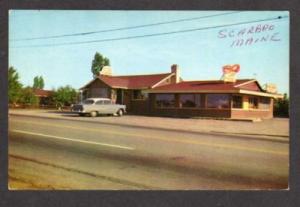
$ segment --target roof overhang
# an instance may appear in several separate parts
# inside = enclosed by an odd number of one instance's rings
[[[148,90],[145,92],[150,93],[226,93],[243,94],[259,96],[275,98],[275,99],[279,98],[283,98],[283,95],[281,94],[274,94],[262,92],[245,90],[235,89],[237,90],[185,90],[187,91],[181,90]]]
[[[145,92],[152,93],[237,93],[240,91],[238,90],[225,90],[227,91],[223,90],[189,90],[183,91],[185,90],[148,90]]]
[[[283,95],[281,94],[275,94],[263,92],[254,91],[244,90],[240,90],[239,93],[243,94],[252,95],[261,96],[275,98],[275,99],[280,98],[278,99],[283,98]]]
[[[154,84],[152,85],[147,86],[149,87],[131,87],[121,86],[117,86],[111,85],[103,80],[101,78],[97,77],[90,81],[82,87],[78,89],[80,90],[83,90],[88,88],[94,81],[99,80],[101,81],[111,88],[118,89],[124,89],[139,90],[143,90],[156,87],[157,86],[164,81],[169,78],[173,76],[175,74],[173,73],[169,73],[171,74],[166,74],[166,77],[165,77]]]
[[[89,86],[89,85],[98,79],[100,78],[97,77],[95,78],[94,79],[90,81],[82,87],[78,89],[81,90],[82,90]]]

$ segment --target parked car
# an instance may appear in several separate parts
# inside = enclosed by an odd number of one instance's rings
[[[88,114],[92,117],[95,117],[100,114],[113,114],[111,115],[117,114],[118,116],[122,116],[126,111],[126,106],[124,105],[117,104],[113,103],[110,99],[106,98],[89,98],[87,99],[81,103],[73,105],[71,109],[72,112],[76,112],[80,115],[83,116],[87,114]]]

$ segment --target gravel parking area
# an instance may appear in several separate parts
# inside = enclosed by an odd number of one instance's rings
[[[88,121],[111,124],[127,125],[143,127],[160,128],[164,129],[200,132],[225,133],[232,134],[251,135],[270,136],[288,138],[289,136],[289,119],[285,118],[275,118],[268,120],[264,120],[260,122],[240,121],[205,119],[182,118],[155,117],[131,115],[126,115],[122,117],[111,116],[89,117],[81,117],[70,112],[62,112],[54,110],[37,110],[17,109],[8,110],[10,115],[19,115],[53,118],[73,120]]]

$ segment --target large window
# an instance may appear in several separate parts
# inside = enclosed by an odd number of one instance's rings
[[[91,88],[91,97],[99,97],[108,98],[108,89],[106,88]]]
[[[175,107],[175,95],[173,94],[156,94],[156,106],[159,107]]]
[[[243,108],[243,103],[242,96],[232,96],[233,106],[232,104],[233,108]]]
[[[252,109],[258,109],[258,98],[256,97],[249,97],[249,108]]]
[[[179,98],[180,107],[200,107],[201,103],[201,95],[199,94],[181,94],[180,93]]]
[[[141,90],[133,90],[133,94],[132,99],[135,100],[140,100],[143,99],[141,100],[147,99],[148,95],[148,94]]]
[[[208,94],[206,95],[207,101],[207,108],[216,108],[218,109],[229,108],[229,95],[227,94]]]
[[[261,97],[260,99],[259,106],[260,109],[269,109],[270,107],[270,98],[265,97]]]

